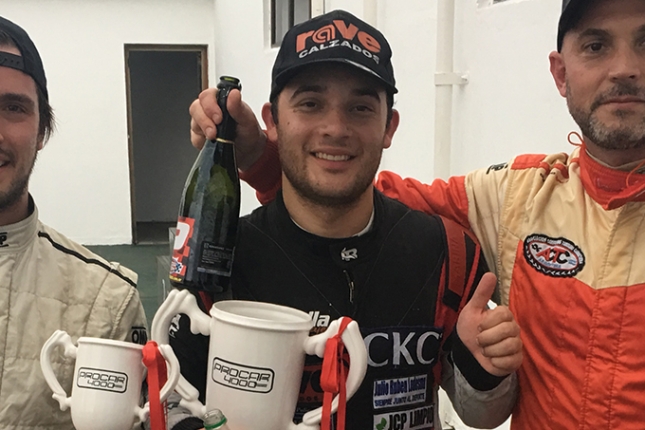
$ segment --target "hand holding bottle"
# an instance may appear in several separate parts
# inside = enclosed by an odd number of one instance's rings
[[[263,154],[266,138],[255,115],[250,107],[242,100],[240,91],[232,90],[227,101],[227,108],[231,116],[237,123],[237,135],[235,149],[237,165],[240,170],[245,170],[249,167]],[[217,88],[210,88],[201,92],[198,99],[194,100],[189,109],[191,116],[191,142],[194,147],[201,149],[207,139],[215,139],[217,132],[216,126],[222,122],[222,112],[217,103]]]
[[[241,86],[237,78],[222,76],[218,85],[219,91],[214,101],[220,111],[221,119],[217,127],[217,137],[207,141],[201,150],[190,172],[184,188],[179,214],[169,276],[171,284],[178,288],[188,288],[198,291],[207,291],[211,293],[227,292],[231,274],[240,208],[240,186],[234,148],[237,129],[236,121],[228,111],[228,97],[232,92],[240,94]]]

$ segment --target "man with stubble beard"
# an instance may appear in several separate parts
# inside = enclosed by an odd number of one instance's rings
[[[558,28],[557,49],[549,55],[551,74],[582,134],[573,133],[569,139],[577,147],[571,154],[521,155],[508,162],[428,185],[387,172],[380,173],[376,186],[385,194],[424,212],[441,214],[473,230],[482,245],[487,262],[498,276],[502,303],[509,305],[522,329],[524,360],[518,372],[520,393],[511,424],[512,429],[640,429],[644,428],[645,380],[643,329],[645,322],[645,100],[645,2],[641,0],[564,0]],[[271,199],[278,186],[279,161],[275,155],[275,143],[255,131],[256,138],[239,145],[251,184],[260,191],[263,202]],[[198,144],[200,127],[193,127],[193,141]],[[198,114],[193,124],[207,126]],[[254,127],[246,126],[251,138]]]
[[[487,271],[477,244],[470,233],[452,222],[412,210],[374,190],[373,181],[384,149],[389,147],[399,122],[399,114],[392,106],[396,90],[389,43],[379,31],[345,11],[333,11],[292,28],[285,36],[273,68],[270,101],[261,109],[269,139],[277,141],[283,166],[282,190],[274,201],[241,219],[231,282],[233,298],[275,303],[300,309],[312,315],[314,333],[324,331],[330,322],[342,316],[350,316],[359,323],[368,350],[368,370],[362,385],[347,405],[347,428],[352,430],[408,428],[439,429],[437,391],[439,384],[447,390],[457,411],[467,423],[482,428],[492,428],[504,422],[515,401],[514,374],[522,359],[519,329],[507,307],[486,308],[496,281]],[[183,315],[170,330],[170,342],[180,361],[183,375],[197,387],[204,400],[209,339],[190,334],[188,319]],[[320,382],[321,359],[308,356],[294,419],[323,403]],[[170,419],[173,430],[202,428],[201,420],[180,414],[181,410],[171,403]],[[237,90],[229,96],[228,106],[234,116],[243,107]],[[253,119],[249,130],[240,122],[238,137],[245,141],[244,133],[258,131]],[[209,297],[199,294],[204,310],[210,307]],[[411,388],[389,391],[381,387],[407,386]],[[214,99],[214,90],[202,95]]]
[[[39,359],[41,347],[56,329],[64,330],[74,339],[84,336],[146,343],[146,319],[136,288],[136,274],[128,269],[108,262],[39,221],[37,207],[28,190],[29,179],[38,154],[53,131],[54,121],[48,93],[44,69],[37,49],[25,31],[14,23],[0,17],[0,428],[9,430],[48,429],[73,429],[69,410],[61,411],[41,372]],[[53,366],[67,392],[71,390],[74,362],[56,354]]]

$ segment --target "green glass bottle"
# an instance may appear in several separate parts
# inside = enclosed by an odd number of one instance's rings
[[[213,409],[205,414],[203,421],[205,430],[228,430],[227,420],[223,413],[218,409]]]
[[[226,107],[226,101],[231,90],[236,89],[241,90],[241,84],[237,78],[222,76],[218,85],[217,103],[222,111],[223,117],[217,128],[217,139],[207,141],[199,154],[190,172],[183,192],[178,220],[170,271],[170,283],[176,287],[218,293],[227,290],[229,285],[237,233],[240,205],[240,184],[235,159],[234,142],[236,135],[236,123],[230,116]]]

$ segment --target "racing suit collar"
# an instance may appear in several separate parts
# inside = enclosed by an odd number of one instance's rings
[[[311,258],[315,261],[320,258],[330,258],[344,269],[367,260],[369,256],[378,251],[378,247],[373,246],[375,236],[379,234],[379,223],[383,216],[382,200],[384,196],[375,190],[374,197],[374,206],[373,219],[369,225],[370,229],[363,234],[345,238],[326,238],[309,233],[294,223],[285,206],[281,191],[276,196],[275,203],[271,205],[271,210],[275,211],[276,229],[282,235],[289,238],[291,250],[303,258]],[[349,250],[353,252],[348,254]]]
[[[13,253],[27,246],[37,236],[38,220],[38,211],[30,194],[29,199],[29,205],[30,213],[28,217],[16,223],[4,226],[0,226],[0,254],[5,253]]]
[[[586,145],[583,144],[580,150],[579,157],[580,173],[582,182],[585,189],[590,196],[606,210],[611,210],[619,208],[630,202],[641,202],[645,201],[645,174],[616,169],[606,166],[593,159],[587,151]]]

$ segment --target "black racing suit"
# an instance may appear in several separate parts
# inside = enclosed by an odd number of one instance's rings
[[[323,332],[330,322],[342,316],[349,316],[358,322],[368,350],[368,370],[362,385],[347,405],[347,429],[433,429],[436,421],[436,391],[441,379],[441,365],[452,366],[453,358],[472,390],[495,391],[503,378],[497,378],[484,371],[453,332],[457,312],[470,296],[486,268],[479,246],[469,233],[457,226],[460,251],[447,256],[446,221],[411,209],[375,191],[373,225],[366,234],[343,239],[329,239],[306,233],[291,220],[280,195],[270,204],[241,219],[231,284],[234,298],[267,302],[294,307],[310,314],[314,323],[313,333]],[[187,317],[183,315],[170,331],[170,343],[179,359],[183,375],[200,391],[200,400],[204,402],[209,338],[190,333]],[[308,355],[295,420],[322,403],[322,390],[319,385],[321,359]],[[199,420],[188,418],[176,425],[175,430],[201,428]],[[505,386],[505,399],[514,398],[514,389]],[[461,286],[448,288],[449,279],[457,279]],[[501,422],[510,414],[511,402],[504,412]],[[201,299],[203,310],[208,306]]]

